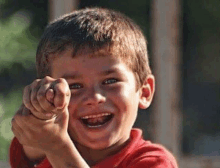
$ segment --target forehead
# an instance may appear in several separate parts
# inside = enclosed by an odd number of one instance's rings
[[[94,75],[98,74],[103,75],[115,72],[116,73],[121,73],[124,71],[130,71],[126,64],[121,60],[121,58],[115,56],[103,50],[98,52],[89,53],[88,51],[78,52],[78,54],[73,57],[72,55],[73,51],[69,49],[64,52],[57,55],[55,59],[51,62],[51,76],[54,77],[62,77],[67,76],[71,74],[75,74],[77,76],[84,74],[90,75]]]

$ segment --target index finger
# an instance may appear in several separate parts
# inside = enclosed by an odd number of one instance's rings
[[[66,106],[68,106],[71,94],[70,93],[69,85],[68,84],[66,80],[62,78],[58,79],[54,82],[54,91],[55,93],[54,102],[53,102],[55,107],[58,109],[62,109]]]

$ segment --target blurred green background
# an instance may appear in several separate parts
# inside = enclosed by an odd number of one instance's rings
[[[220,0],[202,0],[198,1],[188,0],[182,0],[182,20],[183,34],[182,42],[183,48],[182,67],[182,76],[183,86],[182,90],[183,112],[183,134],[182,149],[184,154],[208,155],[213,148],[209,146],[203,149],[199,148],[200,144],[216,142],[213,147],[220,149],[220,133],[220,124],[219,120],[220,116],[220,51]],[[8,160],[8,148],[13,135],[11,131],[11,118],[19,107],[22,101],[22,91],[25,85],[29,84],[36,78],[35,63],[35,54],[37,45],[40,37],[48,21],[48,1],[44,0],[0,0],[0,160]],[[87,6],[98,6],[107,7],[121,11],[136,21],[143,30],[149,42],[149,50],[150,48],[150,29],[151,1],[149,0],[91,0],[81,0],[79,4],[79,8],[83,8]],[[149,124],[149,113],[140,113],[135,126],[140,126]],[[219,150],[212,155],[220,155]],[[150,139],[150,135],[145,134],[146,137]]]

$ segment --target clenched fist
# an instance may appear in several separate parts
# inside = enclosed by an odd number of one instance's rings
[[[19,110],[17,111],[12,120],[12,130],[14,134],[22,145],[34,148],[39,149],[44,152],[53,150],[57,147],[58,149],[69,137],[67,130],[68,127],[69,117],[68,107],[70,98],[70,92],[68,84],[65,79],[54,79],[50,77],[44,77],[46,78],[36,80],[31,84],[25,87],[23,97],[23,103]]]
[[[40,119],[49,119],[60,112],[67,106],[68,106],[70,98],[70,92],[68,84],[65,79],[61,78],[57,79],[54,79],[48,76],[44,77],[46,78],[41,79],[37,79],[31,84],[25,87],[23,94],[23,104],[31,111],[34,116]]]

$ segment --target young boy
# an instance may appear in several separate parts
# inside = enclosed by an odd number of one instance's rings
[[[23,95],[23,104],[17,112],[12,120],[12,130],[15,136],[11,144],[10,151],[10,161],[12,168],[24,168],[28,167],[47,168],[65,168],[69,167],[78,168],[140,168],[144,167],[151,168],[177,168],[177,164],[172,154],[163,147],[142,139],[142,130],[131,128],[136,120],[138,108],[145,109],[150,106],[154,93],[155,82],[149,66],[147,52],[146,41],[139,27],[128,18],[120,13],[111,10],[98,8],[89,8],[76,11],[61,18],[50,24],[46,29],[39,44],[36,56],[37,71],[39,79],[37,79],[31,84],[25,87]]]

